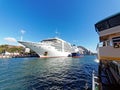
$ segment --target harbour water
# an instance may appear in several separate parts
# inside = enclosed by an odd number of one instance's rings
[[[85,90],[84,87],[87,82],[89,89],[87,90],[91,90],[92,72],[92,70],[95,70],[97,72],[98,67],[98,63],[96,57],[97,56],[83,56],[85,57],[77,58],[43,58],[20,58],[0,59],[0,90]]]

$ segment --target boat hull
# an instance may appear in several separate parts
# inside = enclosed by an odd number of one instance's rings
[[[82,55],[79,53],[72,53],[72,57],[75,58],[79,58],[83,56],[84,55]]]

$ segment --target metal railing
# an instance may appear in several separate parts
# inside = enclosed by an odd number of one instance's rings
[[[98,90],[99,87],[98,78],[99,77],[95,76],[95,73],[93,69],[92,76],[92,90]]]

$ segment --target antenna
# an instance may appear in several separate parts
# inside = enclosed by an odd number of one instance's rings
[[[60,31],[59,33],[56,27],[55,35],[56,33],[56,37],[60,37]]]
[[[21,32],[21,36],[20,41],[24,40],[23,39],[23,34],[26,32],[23,30],[19,31]]]

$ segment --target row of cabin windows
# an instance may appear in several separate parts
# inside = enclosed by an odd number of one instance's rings
[[[120,48],[120,41],[118,42],[106,41],[103,42],[103,47],[106,46],[113,46],[115,48]]]
[[[60,43],[52,43],[51,45],[55,47],[57,50],[62,51],[62,42]],[[66,43],[64,43],[64,51],[69,51],[70,52],[71,51],[71,47],[70,44]]]
[[[97,31],[102,31],[116,26],[120,25],[120,15],[116,16],[115,16],[109,19],[108,19],[96,24],[95,27]]]
[[[113,46],[113,45],[112,41],[104,41],[103,44],[103,46]]]
[[[106,41],[103,42],[103,46],[113,46],[115,48],[120,48],[120,38],[116,39],[112,39],[110,42],[110,40]]]

